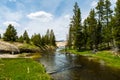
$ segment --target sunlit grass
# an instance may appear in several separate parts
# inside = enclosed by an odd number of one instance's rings
[[[31,59],[19,58],[15,58],[17,59],[0,59],[0,80],[51,80],[50,76],[49,75],[45,73],[45,71],[44,67],[40,64],[36,62]]]
[[[39,49],[39,47],[37,47],[37,46],[25,43],[20,46],[19,47],[19,48],[26,49]]]

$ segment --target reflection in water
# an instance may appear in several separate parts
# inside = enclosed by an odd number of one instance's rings
[[[120,80],[120,70],[117,70],[106,67],[103,65],[105,64],[104,61],[100,60],[100,63],[93,62],[93,60],[89,60],[87,57],[79,56],[81,55],[67,54],[62,54],[59,52],[57,51],[59,51],[58,49],[55,53],[43,54],[42,58],[40,60],[41,63],[45,66],[47,73],[51,73],[50,74],[53,78],[55,80]]]

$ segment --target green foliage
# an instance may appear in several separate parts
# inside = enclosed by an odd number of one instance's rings
[[[55,37],[53,30],[49,31],[48,29],[46,35],[42,37],[42,43],[44,43],[44,45],[56,46],[56,42]]]
[[[45,46],[46,44],[45,40],[46,42],[45,37],[46,36],[42,36],[41,42],[41,46]]]
[[[105,4],[104,9],[105,15],[104,16],[106,25],[108,28],[110,20],[112,16],[113,10],[112,12],[111,6],[111,2],[109,0],[105,0]]]
[[[73,20],[73,25],[75,28],[75,32],[74,37],[75,35],[74,45],[75,49],[80,50],[82,45],[82,35],[81,28],[82,30],[81,21],[81,15],[80,8],[79,8],[77,3],[75,3],[74,10],[73,9],[74,13]]]
[[[50,42],[50,45],[56,46],[56,42],[55,37],[53,30],[52,29],[49,35],[51,37],[49,38]]]
[[[21,36],[18,38],[18,42],[23,43],[24,41],[23,36]]]
[[[55,37],[53,30],[49,31],[48,29],[46,35],[41,37],[41,35],[39,34],[34,34],[31,38],[31,42],[32,40],[33,44],[39,47],[47,45],[54,46],[56,46],[56,42]]]
[[[102,22],[104,19],[104,13],[105,15],[104,10],[104,0],[99,0],[96,7],[97,12],[96,12],[98,16],[98,20]]]
[[[72,30],[72,25],[70,25],[69,31],[69,35],[67,37],[67,46],[69,49],[72,48],[72,41],[73,37],[72,33],[73,35]]]
[[[17,39],[17,33],[15,27],[14,29],[14,25],[13,27],[11,24],[7,26],[9,27],[7,28],[5,33],[3,35],[3,39],[6,41],[16,41]]]
[[[25,29],[25,32],[23,34],[23,40],[27,43],[31,42],[30,41],[27,31]]]
[[[89,40],[87,44],[89,45],[91,49],[96,48],[96,50],[98,46],[97,41],[98,41],[97,34],[97,28],[96,24],[97,26],[97,21],[95,17],[95,13],[94,9],[92,10],[91,10],[89,15],[87,19],[87,23],[88,27],[87,28],[88,36],[88,40]]]
[[[97,30],[96,28],[97,32],[96,30],[97,34],[96,37],[97,35],[97,39],[96,44],[99,45],[102,43],[103,38],[102,33],[102,29],[104,25],[103,26],[104,22],[105,18],[104,20],[105,10],[104,9],[105,5],[104,2],[105,4],[104,0],[99,0],[96,7],[96,12],[98,20],[98,22],[96,26],[97,26]]]
[[[115,13],[115,21],[114,32],[114,36],[116,43],[116,45],[119,49],[120,47],[120,0],[117,0],[116,4]]]
[[[42,45],[41,40],[42,42],[41,35],[39,34],[34,34],[31,39],[31,40],[33,43],[35,45],[40,47],[41,43]]]
[[[73,47],[78,50],[80,50],[82,45],[84,44],[82,44],[83,42],[82,37],[83,37],[82,33],[81,29],[82,31],[81,18],[81,14],[80,9],[77,3],[75,3],[73,11],[74,13],[73,17],[71,21],[71,22],[70,26],[71,24],[69,32],[69,38],[68,36],[69,40],[68,38],[69,44],[68,42],[69,48],[71,46],[72,48],[71,44],[72,42]]]
[[[39,46],[38,48],[37,46],[25,43],[23,44],[18,47],[19,49],[30,50],[39,50]]]
[[[16,59],[18,58],[14,59],[0,59],[0,80],[7,80],[5,79],[10,80],[51,80],[50,76],[44,72],[46,71],[45,70],[42,65],[36,62],[31,59],[26,59],[20,58]]]
[[[69,30],[69,34],[67,38],[68,44],[66,45],[70,48],[81,49],[100,49],[98,50],[105,49],[110,49],[111,46],[116,44],[116,46],[119,46],[119,38],[120,40],[119,35],[120,28],[116,27],[116,17],[114,17],[113,16],[113,12],[111,8],[111,2],[108,0],[99,0],[96,7],[94,8],[97,10],[91,9],[91,10],[88,17],[85,19],[83,25],[81,25],[81,16],[80,16],[81,14],[80,9],[77,3],[76,2],[73,10],[74,12],[73,19],[72,17]],[[120,19],[118,19],[117,19],[118,21],[118,25]],[[117,18],[119,18],[119,16],[117,16]],[[117,8],[116,10],[118,10]],[[104,48],[103,46],[104,44]]]
[[[88,34],[89,36],[88,31],[88,23],[87,19],[85,19],[83,25],[83,35],[84,35],[83,39],[84,43],[83,41],[84,46],[82,46],[86,49],[87,49],[88,39],[89,41],[89,37]]]
[[[0,40],[2,38],[0,33]]]
[[[45,36],[44,35],[45,44],[50,44],[50,33],[49,29],[48,29]]]
[[[105,7],[104,5],[105,10],[104,8],[105,13],[104,17],[105,21],[104,19],[104,25],[102,33],[103,37],[103,41],[105,44],[106,42],[108,46],[106,47],[109,48],[109,43],[112,43],[113,45],[112,40],[112,33],[111,35],[112,29],[112,25],[111,27],[110,22],[112,18],[112,14],[113,12],[111,8],[110,9],[111,5],[111,2],[109,0],[105,0]]]

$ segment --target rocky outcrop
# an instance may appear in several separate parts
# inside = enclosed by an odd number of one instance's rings
[[[30,44],[22,43],[14,42],[10,43],[12,42],[7,42],[0,40],[0,54],[5,53],[9,53],[13,54],[20,53],[32,53],[43,52],[47,51],[45,52],[49,51],[48,52],[55,49],[55,47],[49,46],[44,46],[38,47],[34,45]]]
[[[14,45],[10,43],[2,41],[0,41],[0,53],[12,53],[10,54],[19,53],[20,52],[18,48],[19,47],[17,47]]]

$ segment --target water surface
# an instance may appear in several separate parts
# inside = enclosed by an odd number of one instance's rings
[[[47,73],[49,73],[52,77],[55,80],[120,80],[120,70],[116,69],[111,69],[113,68],[106,67],[104,61],[100,60],[99,63],[94,61],[92,60],[94,59],[88,59],[88,57],[84,57],[79,55],[69,54],[64,54],[58,51],[60,50],[58,49],[53,53],[43,54],[42,58],[40,58],[40,62],[45,66]]]

